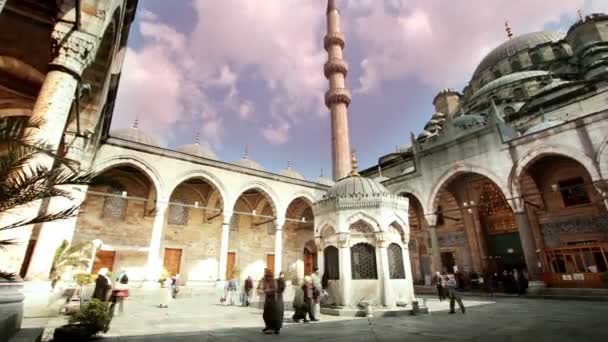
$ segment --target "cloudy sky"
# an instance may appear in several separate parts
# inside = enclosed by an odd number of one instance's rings
[[[331,173],[329,117],[322,100],[328,85],[321,70],[327,56],[321,43],[325,32],[325,0],[141,0],[130,36],[112,128],[129,127],[138,116],[141,129],[149,132],[169,148],[192,142],[196,133],[200,132],[202,142],[209,145],[223,161],[235,161],[244,153],[245,144],[249,146],[250,156],[270,171],[278,171],[286,166],[288,160],[309,179],[317,178],[322,167],[326,175]],[[354,94],[349,113],[351,145],[357,152],[362,169],[373,165],[379,156],[392,152],[396,145],[408,144],[410,131],[418,133],[433,112],[432,99],[440,89],[450,87],[461,91],[479,61],[493,48],[505,40],[504,21],[508,20],[515,35],[540,30],[565,31],[576,19],[579,8],[583,13],[608,12],[608,2],[603,0],[336,0],[342,14],[342,29],[347,36],[346,56],[350,69],[347,82]]]

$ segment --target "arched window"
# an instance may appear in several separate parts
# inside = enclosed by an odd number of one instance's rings
[[[365,243],[360,243],[351,247],[351,263],[352,279],[377,279],[377,266],[376,262],[375,249],[372,245]]]
[[[512,60],[510,64],[511,64],[511,68],[513,72],[516,72],[521,70],[522,68],[521,62],[517,59],[513,59],[515,60]]]
[[[109,195],[105,197],[103,209],[103,218],[113,219],[120,220],[124,220],[126,213],[127,208],[126,189],[121,186],[113,186],[108,190]]]
[[[169,207],[169,216],[168,223],[174,225],[187,225],[188,221],[189,211],[189,207],[185,206],[186,202],[185,200],[177,199],[172,201],[173,202]]]
[[[388,254],[389,270],[390,275],[390,279],[405,279],[405,272],[403,260],[403,255],[402,248],[397,244],[393,243],[389,245],[387,250]]]
[[[324,249],[324,271],[327,275],[328,279],[333,280],[339,280],[339,258],[338,249],[333,246],[329,246]]]

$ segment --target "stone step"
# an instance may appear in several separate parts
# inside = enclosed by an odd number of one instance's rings
[[[25,328],[20,330],[7,341],[10,342],[41,342],[44,328]]]

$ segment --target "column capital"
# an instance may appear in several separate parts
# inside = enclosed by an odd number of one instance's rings
[[[233,215],[233,212],[231,211],[223,211],[222,214],[222,225],[230,225],[231,220]]]
[[[525,212],[525,200],[522,198],[514,198],[509,200],[509,203],[515,214],[520,214]]]
[[[338,238],[338,247],[341,248],[348,248],[349,246],[349,235],[351,235],[347,232],[343,232],[336,234]]]
[[[55,26],[51,35],[52,41],[52,52],[53,58],[50,65],[69,70],[75,76],[80,77],[85,69],[92,63],[96,55],[97,49],[99,45],[99,39],[92,35],[82,31],[75,30],[72,24],[60,22]]]
[[[386,234],[386,232],[380,231],[379,231],[375,233],[376,241],[378,248],[386,248],[388,245],[388,240]]]

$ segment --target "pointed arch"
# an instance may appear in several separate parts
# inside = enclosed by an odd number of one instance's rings
[[[161,175],[152,165],[141,158],[133,155],[128,155],[119,155],[102,161],[96,164],[93,169],[94,174],[98,175],[112,168],[124,165],[133,167],[139,170],[148,177],[154,186],[159,201],[162,200],[168,200],[165,190],[165,185]]]
[[[608,143],[608,136],[600,145],[596,153],[596,161],[599,168],[600,174],[602,179],[608,179],[608,147],[607,149]]]
[[[368,224],[374,231],[375,232],[380,230],[380,223],[372,216],[366,213],[362,212],[358,212],[354,214],[347,218],[346,222],[346,226],[347,226],[349,230],[351,228],[349,227],[358,221],[362,221]]]
[[[177,176],[173,181],[168,187],[169,191],[168,192],[169,196],[176,190],[178,186],[187,181],[193,179],[200,179],[212,186],[219,195],[219,199],[225,206],[227,197],[226,194],[226,189],[222,181],[216,176],[210,172],[203,170],[196,170],[183,173]]]
[[[261,193],[267,200],[273,211],[273,216],[277,216],[279,213],[278,209],[278,205],[280,202],[276,193],[266,184],[258,181],[253,181],[255,182],[250,182],[241,187],[237,193],[237,195],[231,200],[231,204],[229,208],[233,209],[239,197],[244,193],[251,190],[255,190]]]

